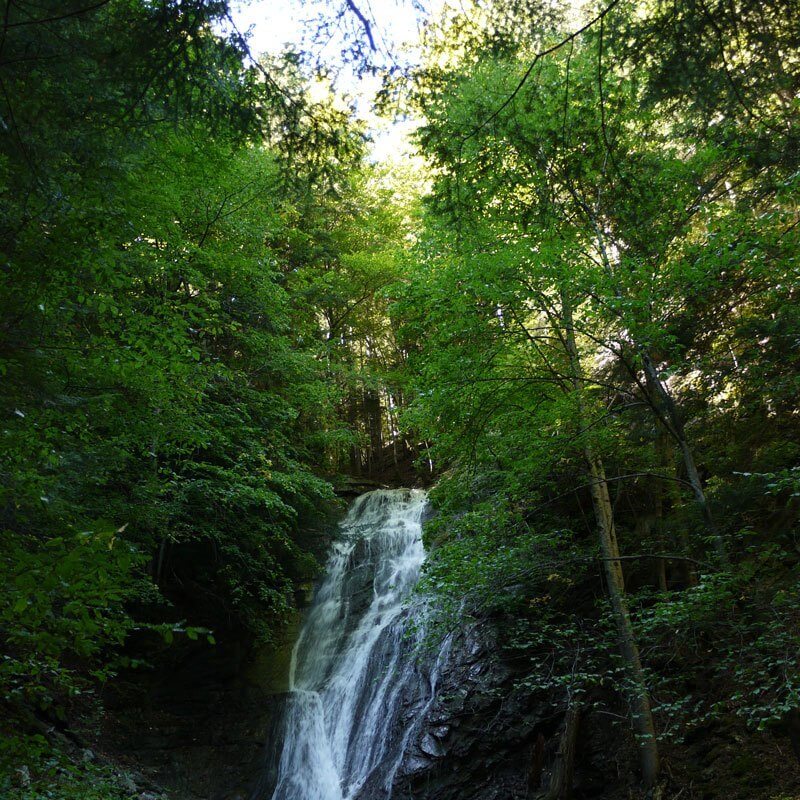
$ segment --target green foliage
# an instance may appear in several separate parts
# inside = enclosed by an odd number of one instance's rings
[[[93,529],[51,538],[41,542],[28,542],[26,547],[9,531],[5,531],[0,574],[6,588],[0,621],[5,637],[5,651],[0,667],[0,684],[3,688],[5,701],[13,704],[30,703],[43,710],[53,709],[62,719],[65,714],[65,700],[86,690],[95,681],[103,681],[110,673],[114,663],[108,657],[123,643],[133,624],[123,605],[135,594],[138,587],[132,571],[145,560],[129,543],[119,538],[121,532],[100,522]],[[84,670],[78,672],[68,664],[81,664]]]
[[[331,487],[352,434],[339,414],[347,389],[335,378],[344,359],[333,347],[322,317],[364,313],[363,292],[376,297],[390,272],[403,214],[386,205],[386,187],[373,202],[358,127],[334,102],[309,100],[305,76],[289,62],[252,66],[240,36],[220,34],[228,3],[115,1],[95,7],[51,2],[9,5],[3,44],[0,246],[0,522],[3,532],[0,573],[5,588],[0,615],[0,687],[8,716],[26,730],[31,712],[68,725],[98,702],[93,690],[122,668],[140,667],[161,640],[213,644],[219,634],[249,644],[275,641],[293,611],[296,588],[317,575],[318,536],[337,504]],[[340,281],[333,268],[346,264],[348,281]],[[364,253],[381,247],[384,255],[372,262]],[[378,322],[358,322],[357,335]]]
[[[771,575],[776,563],[786,562],[788,553],[753,545],[752,558],[732,574],[708,575],[696,586],[646,608],[638,618],[642,632],[648,641],[659,643],[652,661],[659,666],[662,658],[678,659],[679,663],[656,679],[656,695],[659,699],[666,729],[679,736],[695,726],[736,714],[752,729],[760,731],[781,722],[800,702],[796,655],[800,642],[796,601],[799,589],[795,576]],[[695,691],[692,686],[712,686],[711,691]]]
[[[593,543],[596,511],[588,492],[587,453],[601,458],[621,552],[628,604],[662,736],[680,739],[699,724],[737,720],[754,730],[778,730],[800,704],[797,686],[797,450],[798,430],[797,113],[798,61],[791,54],[798,33],[782,3],[666,3],[615,3],[579,36],[548,12],[528,6],[510,41],[489,10],[448,11],[429,33],[410,99],[425,119],[417,141],[431,168],[432,186],[408,275],[394,306],[416,396],[404,419],[433,443],[429,452],[445,476],[433,496],[440,515],[426,527],[433,551],[425,586],[443,595],[442,609],[453,618],[467,611],[493,618],[529,689],[569,694],[626,686]],[[732,565],[718,572],[708,564],[712,540],[729,546]]]
[[[572,530],[550,527],[556,523],[552,516],[540,515],[534,523],[530,510],[493,491],[489,480],[469,485],[473,500],[465,510],[463,487],[454,487],[446,479],[433,491],[432,502],[438,511],[424,529],[431,552],[418,591],[435,596],[428,635],[437,638],[464,625],[465,617],[495,620],[503,654],[522,674],[517,683],[520,689],[553,697],[582,695],[606,683],[614,684],[621,679],[618,666],[614,661],[614,640],[601,620],[604,602],[594,609],[594,599],[584,594],[592,569],[592,550],[584,546]],[[581,596],[589,614],[576,613],[576,595]]]
[[[228,3],[118,0],[90,8],[49,1],[9,5],[2,50],[0,205],[0,579],[0,685],[9,717],[29,725],[31,714],[67,722],[119,668],[142,666],[141,640],[212,642],[219,633],[251,642],[273,642],[292,611],[295,591],[316,575],[315,536],[335,502],[330,482],[341,471],[373,470],[387,444],[432,459],[442,478],[432,497],[438,513],[425,530],[432,553],[421,589],[435,595],[439,633],[474,615],[493,619],[526,690],[594,702],[631,681],[619,657],[594,534],[592,480],[605,484],[619,539],[627,597],[663,737],[679,739],[696,726],[725,718],[776,731],[797,708],[798,474],[800,343],[796,28],[787,2],[615,3],[579,36],[566,38],[568,10],[528,1],[449,8],[428,30],[408,101],[425,120],[416,137],[429,174],[363,164],[363,133],[336,101],[311,101],[297,57],[251,63],[240,35],[222,35]],[[5,775],[28,760],[53,797],[117,797],[113,775],[50,752],[53,743],[13,736],[4,745]],[[711,541],[726,542],[730,563],[720,570],[709,567]],[[21,800],[36,792],[5,776],[0,788]],[[431,187],[421,212],[417,198],[429,177]]]
[[[7,800],[112,800],[121,800],[131,797],[131,793],[120,780],[118,775],[109,767],[103,766],[86,759],[79,761],[71,758],[62,750],[54,749],[52,743],[40,734],[20,737],[5,737],[0,744],[0,789]]]

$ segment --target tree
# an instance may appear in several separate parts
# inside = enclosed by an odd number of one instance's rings
[[[429,61],[418,73],[414,101],[427,120],[418,137],[435,175],[423,242],[403,307],[410,341],[415,342],[418,397],[409,417],[432,437],[441,463],[472,479],[478,498],[493,493],[533,510],[581,459],[590,469],[586,478],[605,550],[619,572],[606,578],[613,596],[621,597],[621,565],[626,557],[614,549],[615,523],[603,458],[626,464],[616,496],[634,497],[640,477],[691,490],[693,512],[670,524],[679,545],[677,578],[685,588],[698,583],[689,565],[710,541],[723,568],[727,561],[727,531],[713,517],[707,492],[725,478],[708,476],[714,452],[701,423],[719,417],[733,384],[714,396],[703,386],[704,352],[719,353],[733,328],[723,314],[747,315],[748,295],[761,296],[766,270],[782,290],[795,283],[782,241],[794,238],[783,157],[758,168],[730,144],[734,140],[750,153],[758,134],[752,121],[722,148],[716,130],[701,127],[685,107],[654,100],[664,52],[648,45],[659,14],[613,3],[600,9],[578,32],[552,30],[544,20],[529,37],[500,48],[486,29],[456,14],[430,42]],[[632,698],[648,696],[637,657],[628,649],[629,672],[640,676]],[[638,52],[610,42],[610,29],[639,37]],[[619,637],[623,647],[634,624],[618,605]],[[707,115],[712,101],[725,129],[733,136],[720,99],[703,98]],[[683,102],[697,87],[679,80],[671,87]],[[667,473],[674,447],[683,465],[676,474]],[[664,496],[673,516],[683,503],[673,494]],[[657,759],[645,757],[643,773],[652,779]],[[565,415],[577,424],[569,437],[562,435]],[[653,551],[629,556],[634,559],[664,557]],[[461,499],[468,509],[478,502],[466,492]],[[571,397],[568,413],[555,396]],[[709,30],[706,18],[693,20],[700,30]],[[696,324],[698,312],[714,324]],[[720,55],[703,39],[712,60]]]

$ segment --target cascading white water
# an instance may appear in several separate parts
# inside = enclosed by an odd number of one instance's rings
[[[435,685],[435,669],[423,677],[412,655],[414,640],[420,636],[419,629],[408,631],[413,612],[405,605],[418,578],[424,555],[420,524],[427,497],[421,490],[379,490],[358,497],[341,526],[341,535],[334,544],[327,568],[293,653],[290,680],[290,697],[284,720],[283,743],[272,800],[355,800],[367,781],[381,784],[381,796],[390,797],[392,779],[399,765],[412,723],[401,721],[400,697],[413,681],[418,694],[432,698]]]

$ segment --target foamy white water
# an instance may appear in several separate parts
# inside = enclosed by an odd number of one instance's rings
[[[389,735],[398,722],[400,696],[408,683],[424,679],[409,656],[420,630],[408,631],[412,614],[406,603],[418,577],[425,555],[422,541],[421,520],[427,499],[424,491],[399,489],[371,492],[356,499],[343,523],[329,559],[324,580],[319,587],[293,653],[290,680],[291,695],[284,720],[283,746],[272,800],[354,800],[369,777],[379,775],[387,798],[413,724],[406,723],[403,736]],[[424,694],[433,699],[436,669],[425,678]]]

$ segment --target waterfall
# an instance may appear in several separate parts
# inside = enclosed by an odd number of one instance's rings
[[[421,521],[427,495],[421,490],[379,490],[360,496],[353,504],[334,543],[327,567],[293,652],[290,677],[290,693],[283,721],[283,746],[277,766],[276,786],[270,800],[349,800],[391,797],[391,785],[419,711],[433,702],[438,664],[422,667],[414,655],[424,617],[420,609],[407,604],[425,556],[422,542]]]

